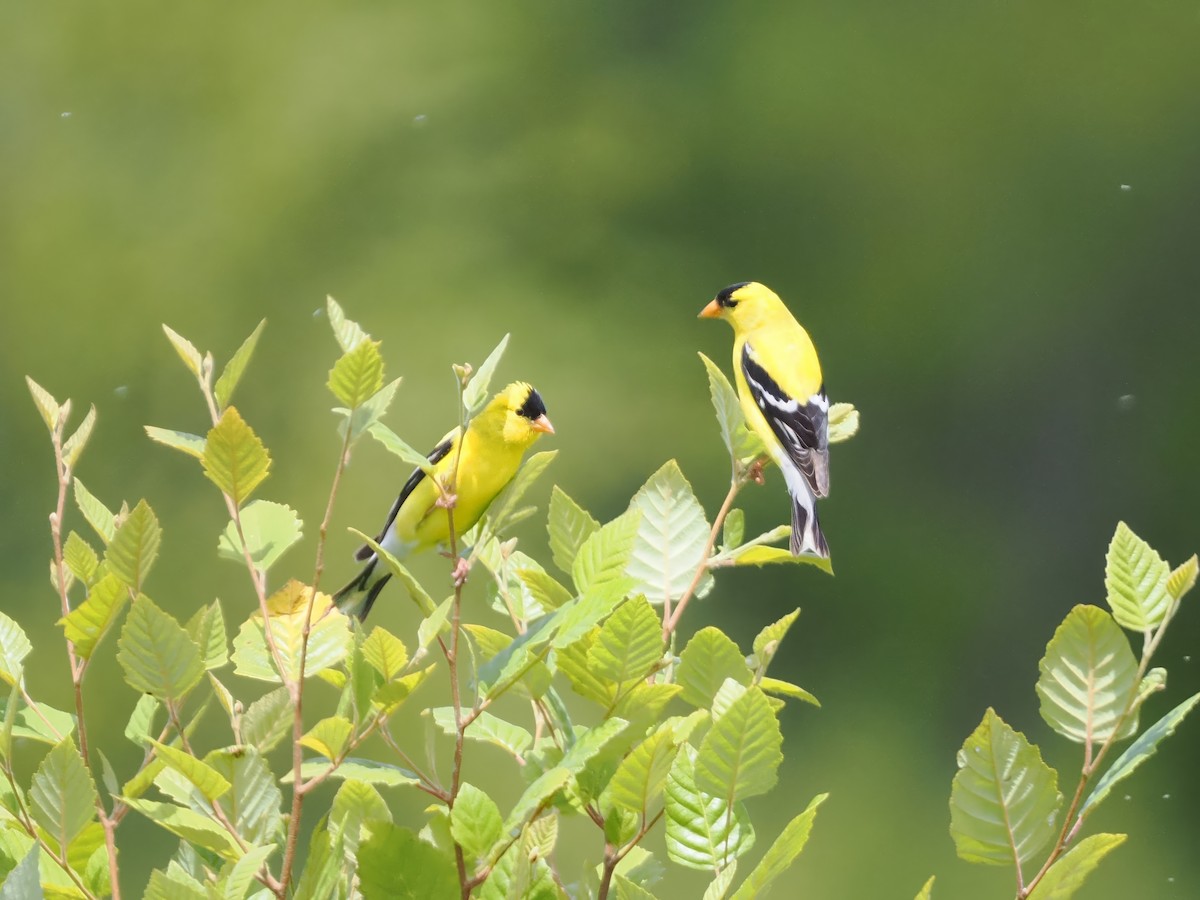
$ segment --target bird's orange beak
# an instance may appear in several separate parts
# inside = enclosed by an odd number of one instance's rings
[[[551,422],[547,416],[544,414],[532,421],[531,426],[534,430],[543,433],[554,434],[555,430]]]
[[[717,318],[721,317],[722,309],[718,302],[714,299],[700,312],[698,317],[703,318]]]

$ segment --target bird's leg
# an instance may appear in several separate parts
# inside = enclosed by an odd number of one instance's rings
[[[462,557],[458,557],[455,564],[453,572],[453,582],[455,587],[460,587],[465,583],[469,569],[468,560]]]
[[[455,508],[457,501],[457,495],[448,491],[442,491],[435,502],[436,506],[447,509],[451,509]]]
[[[752,463],[748,471],[748,478],[759,485],[765,484],[764,469],[765,460],[760,457]]]

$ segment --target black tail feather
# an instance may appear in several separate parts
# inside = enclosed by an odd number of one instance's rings
[[[372,583],[371,577],[378,563],[378,559],[372,559],[352,580],[336,592],[333,598],[341,611],[347,615],[356,616],[360,621],[365,620],[380,592],[391,577],[391,573],[384,574]]]
[[[828,545],[819,524],[814,503],[811,513],[800,503],[793,499],[792,510],[792,526],[790,542],[790,552],[797,556],[807,554],[828,558],[830,554]]]

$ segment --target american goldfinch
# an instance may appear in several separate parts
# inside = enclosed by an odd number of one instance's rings
[[[818,523],[815,500],[829,494],[828,429],[829,404],[818,358],[812,339],[773,291],[758,282],[741,282],[722,289],[699,315],[704,318],[722,318],[734,329],[733,362],[740,403],[748,425],[758,434],[783,473],[792,502],[791,552],[795,555],[808,554],[827,558],[830,551]]]
[[[541,396],[531,385],[516,381],[494,396],[479,414],[470,420],[459,453],[460,428],[454,429],[427,455],[442,490],[419,468],[411,474],[393,505],[376,543],[400,559],[449,541],[449,522],[441,492],[454,489],[453,521],[456,534],[461,535],[475,525],[499,493],[518,472],[524,452],[544,433],[555,433]],[[367,544],[356,552],[356,560],[366,563],[360,573],[334,596],[343,612],[364,619],[392,573],[377,573],[378,556]],[[457,465],[457,478],[450,485]]]

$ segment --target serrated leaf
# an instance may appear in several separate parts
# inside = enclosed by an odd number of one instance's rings
[[[1200,692],[1181,703],[1142,733],[1103,774],[1080,809],[1079,816],[1085,816],[1104,799],[1116,784],[1128,777],[1144,762],[1154,755],[1160,742],[1171,735],[1182,721],[1200,701]]]
[[[374,693],[372,697],[372,703],[379,707],[385,714],[390,715],[420,686],[437,666],[431,665],[426,668],[380,686]]]
[[[181,700],[202,678],[205,670],[200,649],[176,620],[143,595],[139,595],[133,603],[122,630],[118,643],[118,660],[124,670],[127,683],[134,689],[167,701]]]
[[[691,705],[702,708],[709,708],[716,693],[726,678],[731,678],[740,684],[749,686],[754,676],[738,646],[719,629],[713,626],[707,626],[694,634],[682,651],[675,681],[682,687],[682,699]]]
[[[36,407],[51,433],[55,431],[61,412],[61,408],[53,396],[30,377],[26,375],[26,382]]]
[[[830,444],[842,442],[854,436],[859,431],[860,418],[858,410],[850,403],[835,403],[830,406],[828,417],[828,440]]]
[[[272,634],[283,665],[286,678],[293,680],[298,677],[304,629],[311,588],[293,579],[268,599]],[[353,639],[348,618],[335,608],[329,595],[318,592],[312,604],[311,625],[307,648],[305,677],[310,677],[341,662],[349,651]],[[237,673],[249,677],[278,683],[280,679],[266,641],[261,611],[256,610],[242,626],[234,639],[232,659]]]
[[[135,798],[125,798],[127,805],[176,836],[199,847],[210,851],[227,860],[237,860],[244,854],[233,838],[223,827],[202,814],[176,804]]]
[[[201,607],[187,624],[186,629],[193,640],[200,649],[205,669],[210,670],[223,667],[229,661],[224,618],[219,601],[215,601],[210,605]]]
[[[723,900],[732,884],[737,872],[737,861],[735,860],[719,871],[705,891],[702,900]]]
[[[574,774],[580,772],[588,763],[609,746],[612,742],[625,733],[629,723],[621,718],[608,718],[593,728],[583,733],[564,755],[558,766]]]
[[[149,438],[158,443],[199,459],[203,458],[205,443],[204,437],[186,432],[147,425],[143,427]]]
[[[224,409],[228,404],[252,356],[266,323],[264,318],[239,347],[232,356],[215,383],[214,394],[219,408]]]
[[[924,884],[915,899],[916,900],[932,900],[932,889],[935,881],[935,877],[931,876]]]
[[[416,578],[398,559],[379,545],[373,538],[353,528],[347,530],[357,538],[364,541],[391,572],[405,587],[410,597],[417,605],[425,616],[430,616],[434,614],[438,607]]]
[[[812,829],[818,808],[827,798],[829,794],[818,794],[802,813],[790,821],[754,869],[733,895],[732,900],[756,900],[765,896],[772,883],[784,875],[804,848]]]
[[[267,753],[279,744],[290,732],[293,719],[293,709],[288,691],[285,687],[280,687],[264,695],[249,705],[242,717],[241,738],[244,743],[256,747],[261,754]]]
[[[734,389],[720,368],[701,352],[700,357],[705,366],[708,377],[711,397],[721,435],[735,465],[741,461],[756,457],[765,453],[765,447],[760,439],[747,428],[741,407]]]
[[[110,571],[135,591],[139,590],[156,558],[161,540],[161,528],[155,515],[144,499],[135,506],[116,531],[105,552],[105,561]]]
[[[473,417],[483,406],[488,401],[490,383],[507,347],[511,335],[505,334],[498,344],[479,367],[465,387],[462,395],[464,407],[469,417]]]
[[[1168,579],[1167,590],[1173,599],[1179,600],[1195,586],[1200,568],[1200,562],[1195,554],[1171,572]]]
[[[568,603],[572,598],[570,591],[545,571],[533,568],[518,568],[515,573],[519,579],[538,605],[544,610],[553,611]]]
[[[1077,845],[1053,864],[1029,895],[1029,900],[1070,900],[1082,886],[1086,879],[1106,855],[1125,841],[1126,834],[1095,834],[1082,839]]]
[[[462,783],[450,816],[450,829],[454,841],[460,845],[469,859],[482,858],[501,837],[503,824],[499,808],[487,794],[469,783]]]
[[[571,777],[571,773],[561,767],[554,767],[540,774],[524,791],[505,821],[504,831],[510,833],[520,828],[541,809],[548,804],[551,798],[564,787]]]
[[[96,421],[96,409],[93,404],[80,425],[75,431],[65,442],[63,446],[63,456],[67,466],[73,469],[90,437]]]
[[[474,741],[493,744],[513,755],[520,763],[524,763],[524,756],[533,744],[533,736],[525,729],[484,711],[464,730],[464,738]],[[429,710],[436,725],[446,734],[455,735],[457,731],[452,707],[440,707]]]
[[[257,874],[275,850],[274,843],[264,846],[252,848],[230,868],[229,876],[224,883],[221,896],[223,900],[244,900],[246,893],[255,882]]]
[[[66,638],[74,643],[77,655],[85,659],[90,658],[96,647],[123,610],[129,599],[129,589],[116,575],[108,574],[93,586],[85,601],[57,623],[63,625]]]
[[[373,785],[388,786],[405,786],[421,784],[420,779],[413,773],[403,768],[367,759],[348,757],[330,773],[329,777],[348,780],[352,779]],[[333,768],[333,764],[326,758],[306,760],[302,767],[302,778],[306,780],[324,774]],[[290,771],[280,780],[284,783],[292,783],[294,773]]]
[[[75,731],[75,716],[54,708],[43,702],[38,702],[36,711],[18,701],[0,701],[0,719],[5,719],[12,738],[28,739],[54,746]],[[20,688],[14,685],[14,690],[19,698]],[[11,720],[8,714],[13,709]]]
[[[201,760],[176,747],[151,740],[150,744],[156,748],[160,757],[167,766],[181,775],[197,789],[206,799],[213,801],[230,790],[231,785],[221,774]]]
[[[240,415],[236,407],[229,406],[225,409],[216,425],[208,432],[201,462],[206,476],[240,507],[247,501],[254,490],[268,476],[271,460],[262,442]]]
[[[644,594],[651,603],[658,605],[678,600],[687,592],[704,560],[710,531],[703,509],[675,460],[670,460],[651,476],[633,498],[631,506],[642,513],[626,572],[635,582],[633,590]]]
[[[252,562],[259,571],[266,572],[293,546],[303,537],[303,523],[295,511],[287,505],[268,500],[256,499],[247,504],[240,512],[241,531]],[[218,542],[218,555],[244,565],[245,554],[236,523],[231,520],[226,526]]]
[[[718,557],[720,565],[750,566],[760,566],[774,564],[789,564],[812,565],[829,574],[833,574],[832,564],[829,558],[816,557],[808,554],[794,555],[787,549],[779,547],[747,544],[740,548],[724,552]],[[790,526],[781,526],[768,535],[779,535],[773,539],[779,539],[790,534]]]
[[[402,675],[408,663],[408,654],[402,640],[377,625],[362,643],[362,652],[367,663],[381,675],[385,681],[390,681]]]
[[[660,721],[666,706],[683,690],[676,683],[635,683],[621,695],[612,709],[613,714],[629,720],[635,727],[643,728]]]
[[[152,871],[142,900],[209,900],[209,896],[200,881],[182,870],[174,862],[167,871],[157,870]]]
[[[44,896],[39,875],[39,859],[41,852],[40,846],[34,843],[15,866],[4,877],[0,889],[0,900],[43,900]]]
[[[99,558],[95,550],[82,538],[74,531],[70,531],[63,548],[63,559],[64,563],[73,575],[86,586],[91,586],[95,581],[99,564]]]
[[[65,852],[75,838],[83,831],[96,815],[97,790],[85,763],[71,738],[66,738],[53,747],[43,759],[33,776],[30,797],[33,818],[54,840],[59,852]]]
[[[344,833],[335,827],[335,834],[331,835],[325,821],[321,821],[314,830],[310,839],[308,852],[304,867],[296,887],[295,900],[323,900],[338,897],[338,887],[343,878],[344,849]]]
[[[115,533],[115,515],[86,488],[77,477],[73,482],[74,497],[77,505],[85,519],[101,538],[106,545],[111,541]]]
[[[776,784],[778,767],[782,761],[782,736],[778,721],[766,697],[761,690],[752,687],[744,691],[712,725],[701,744],[696,764],[696,783],[699,790],[734,800],[765,793]]]
[[[758,683],[760,688],[767,693],[797,699],[815,706],[820,707],[820,702],[812,693],[792,683],[768,677],[762,677]]]
[[[563,571],[568,573],[572,572],[574,561],[580,547],[593,533],[599,530],[600,523],[556,485],[552,489],[548,517],[548,530],[550,547],[555,564]]]
[[[722,543],[724,548],[735,548],[743,543],[745,531],[745,516],[743,510],[735,508],[728,512],[722,527]]]
[[[217,800],[226,817],[245,841],[259,845],[281,840],[285,831],[284,817],[281,813],[282,795],[275,778],[265,759],[250,747],[211,751],[203,760],[231,784],[231,790]]]
[[[1105,582],[1108,603],[1118,624],[1133,631],[1144,632],[1158,626],[1162,621],[1172,601],[1167,587],[1170,574],[1169,566],[1145,541],[1140,538],[1122,521],[1118,525],[1106,555]]]
[[[426,455],[419,452],[396,434],[382,422],[377,421],[370,424],[367,428],[367,432],[386,449],[407,464],[424,472],[427,476],[436,479],[437,475],[434,466]],[[451,440],[457,437],[458,430],[454,429],[444,440]]]
[[[1043,762],[1038,750],[989,708],[979,726],[966,741],[958,755],[959,772],[954,777],[951,798],[951,831],[959,857],[970,862],[1007,865],[1024,863],[1035,856],[1054,836],[1054,824],[1062,799],[1057,790],[1057,773]]]
[[[648,815],[660,799],[678,750],[673,723],[664,723],[630,752],[619,764],[608,785],[606,792],[613,802],[631,811]]]
[[[590,667],[588,661],[588,653],[599,635],[599,628],[595,627],[576,641],[557,650],[556,655],[557,668],[569,681],[573,690],[580,696],[598,703],[606,709],[610,707],[616,693],[616,687],[598,676]]]
[[[155,717],[161,706],[160,700],[147,694],[142,694],[139,698],[124,730],[124,736],[140,748],[150,739]]]
[[[341,307],[332,296],[327,296],[326,308],[329,321],[335,337],[344,352],[351,352],[362,340],[371,338],[357,323],[347,318]]]
[[[367,900],[427,900],[460,896],[459,883],[453,859],[442,851],[420,839],[414,832],[388,824],[373,826],[371,837],[360,845],[358,875],[363,896]],[[404,860],[404,865],[397,865],[397,860]]]
[[[340,831],[348,867],[356,868],[358,847],[364,835],[364,825],[370,822],[392,822],[392,816],[387,803],[379,792],[371,785],[355,780],[345,780],[337,791],[330,810],[329,822]]]
[[[351,410],[357,409],[384,386],[383,361],[379,351],[379,341],[361,340],[341,357],[330,371],[327,385],[333,394]]]
[[[622,582],[626,593],[633,583],[625,574],[636,538],[642,514],[639,509],[632,509],[603,526],[584,541],[573,561],[571,572],[576,589],[582,594],[592,587],[607,583]]]
[[[346,417],[345,421],[339,424],[338,435],[344,438],[349,428],[351,444],[355,442],[375,423],[379,421],[389,408],[403,379],[398,377],[385,385],[355,409],[335,408],[335,413]]]
[[[663,655],[662,625],[656,613],[644,598],[639,597],[623,604],[608,618],[588,653],[588,663],[598,676],[619,685],[644,678]]]
[[[10,685],[20,683],[23,671],[23,662],[32,650],[32,646],[25,633],[18,623],[6,614],[0,611],[0,678]]]
[[[332,760],[336,760],[345,749],[354,731],[353,723],[340,715],[322,719],[300,739],[300,744]]]
[[[730,806],[725,798],[704,793],[696,787],[694,770],[697,753],[690,745],[684,745],[675,759],[666,785],[665,816],[666,843],[668,855],[672,861],[690,868],[709,871],[721,869],[747,852],[754,844],[755,835],[744,806],[739,803]]]
[[[1122,630],[1106,611],[1094,606],[1079,605],[1074,607],[1056,631],[1039,665],[1040,675],[1036,686],[1042,718],[1058,733],[1078,743],[1104,743],[1120,729],[1118,738],[1137,733],[1137,715],[1135,709],[1125,716],[1138,686],[1138,663]]]
[[[201,374],[202,359],[199,351],[190,341],[163,323],[162,329],[183,362],[192,373],[199,378]]]
[[[800,614],[801,609],[797,608],[770,625],[762,629],[755,638],[753,644],[753,654],[757,658],[759,671],[765,671],[769,663],[775,655],[781,642],[788,632]]]
[[[493,532],[502,532],[516,521],[515,517],[519,511],[518,505],[528,491],[544,473],[558,455],[557,449],[532,454],[520,467],[516,475],[491,506],[488,513]]]

